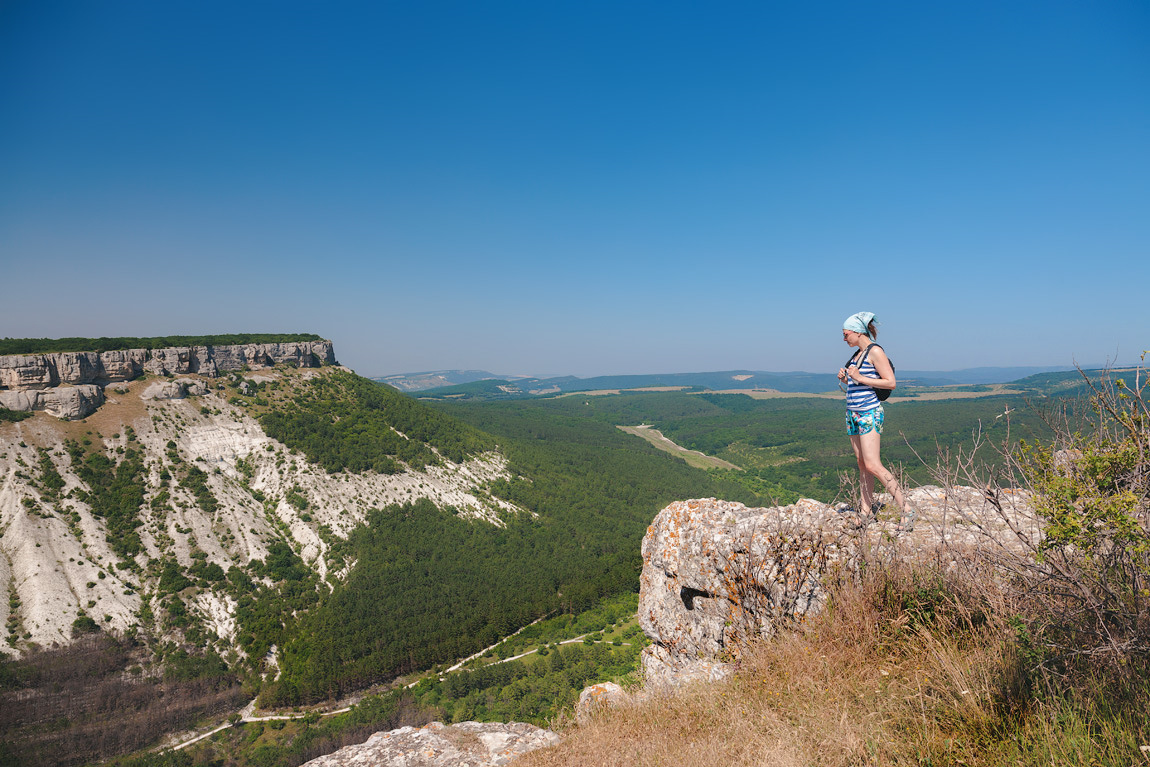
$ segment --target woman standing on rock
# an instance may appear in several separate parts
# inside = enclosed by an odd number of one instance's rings
[[[893,391],[897,385],[893,367],[884,350],[875,341],[877,334],[873,312],[859,312],[847,318],[842,331],[844,342],[857,349],[847,365],[838,371],[838,380],[847,385],[846,414],[847,431],[859,468],[861,489],[860,524],[864,525],[874,520],[878,511],[874,499],[874,478],[878,477],[892,496],[903,515],[899,530],[912,530],[914,514],[907,511],[902,490],[893,474],[885,468],[880,459],[880,437],[883,425],[884,411],[876,390]]]

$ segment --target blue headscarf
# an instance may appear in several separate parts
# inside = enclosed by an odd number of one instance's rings
[[[868,327],[869,323],[874,319],[875,315],[873,312],[859,312],[848,317],[843,324],[843,329],[864,334],[873,339],[870,334]]]

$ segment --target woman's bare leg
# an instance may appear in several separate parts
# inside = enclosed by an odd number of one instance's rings
[[[859,470],[861,498],[859,511],[864,515],[871,514],[874,504],[873,492],[874,488],[874,476],[868,469],[865,461],[862,437],[858,435],[850,435],[849,438],[856,457]]]
[[[907,510],[902,490],[894,475],[881,463],[880,456],[881,435],[876,431],[872,431],[867,434],[852,438],[852,445],[857,438],[859,446],[856,450],[856,455],[859,459],[860,471],[871,474],[871,482],[873,488],[873,477],[877,477],[893,497],[901,512],[905,514]]]

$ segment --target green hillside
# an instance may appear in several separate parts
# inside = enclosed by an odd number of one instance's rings
[[[261,384],[253,384],[261,424],[268,435],[304,453],[309,459],[332,473],[340,471],[394,473],[402,471],[400,461],[416,470],[441,461],[436,454],[456,463],[495,447],[494,441],[482,433],[438,412],[395,390],[347,372],[337,372],[311,379],[287,397],[260,396]]]

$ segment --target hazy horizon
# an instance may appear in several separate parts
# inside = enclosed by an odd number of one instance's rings
[[[584,375],[569,373],[524,374],[493,371],[482,368],[441,368],[432,370],[379,373],[356,371],[360,375],[374,379],[447,373],[481,372],[499,379],[535,379],[544,380],[567,377],[583,379],[606,377],[631,376],[682,375],[734,372],[768,373],[777,375],[796,374],[832,374],[835,370],[766,370],[746,368],[735,368],[708,370],[655,370],[649,371],[596,373]],[[902,371],[904,375],[924,373],[949,373],[1002,370],[1030,370],[1036,372],[1054,372],[1075,370],[1074,366],[1054,365],[1037,365],[1033,366],[977,366],[966,368],[940,369],[912,369]],[[1102,369],[1108,367],[1129,367],[1138,363],[1080,364],[1083,370]]]

